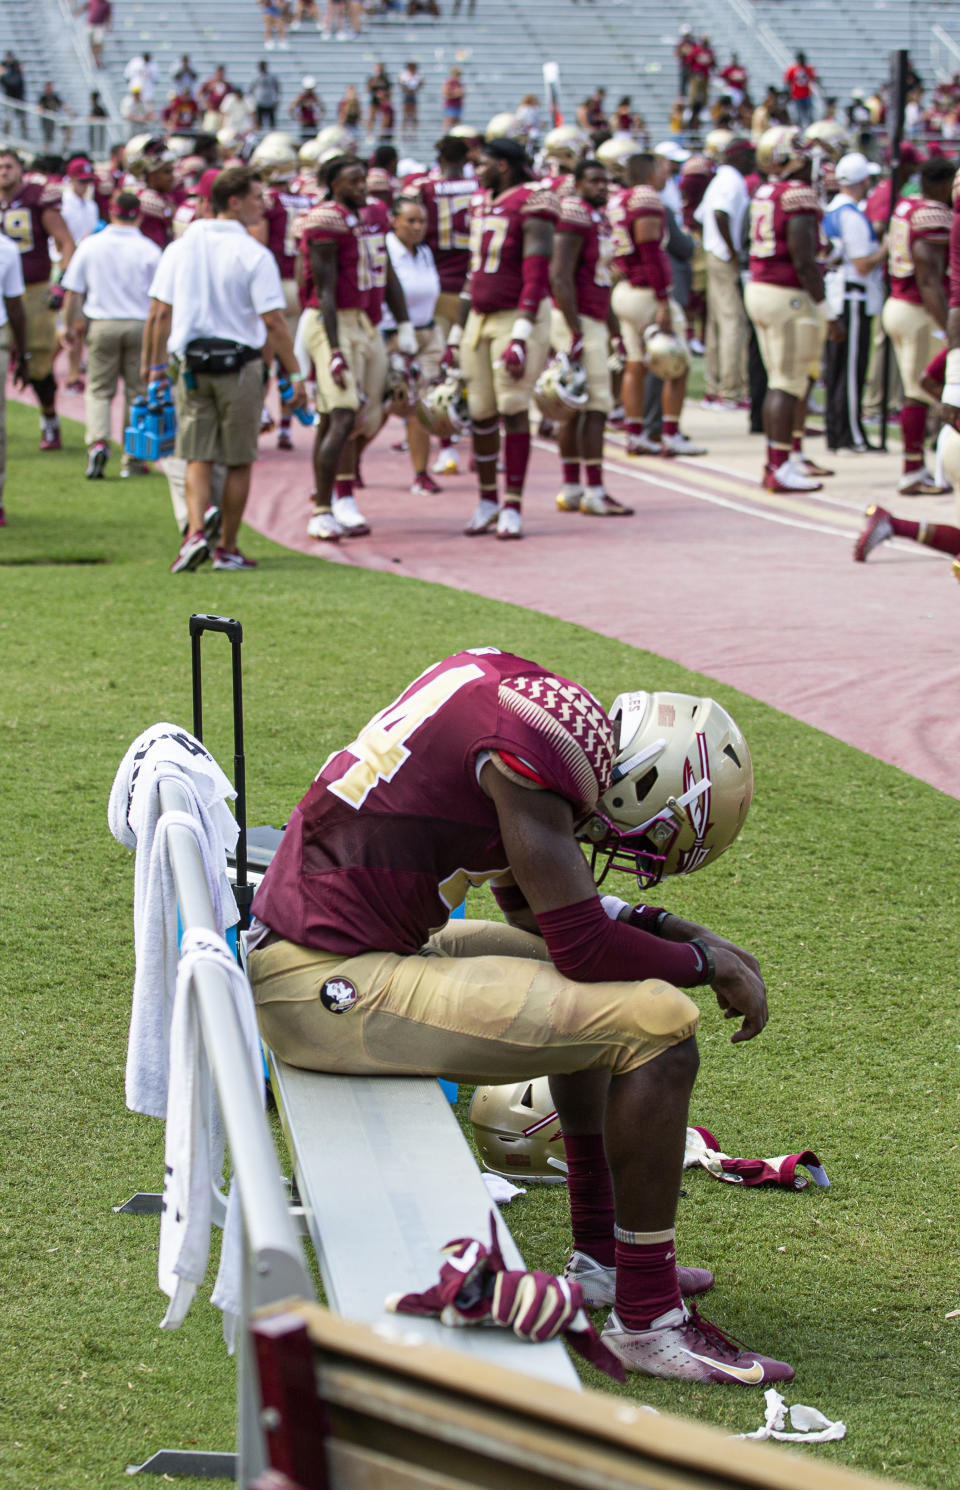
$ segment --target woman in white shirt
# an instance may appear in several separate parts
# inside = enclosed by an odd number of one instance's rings
[[[417,359],[424,387],[437,379],[445,343],[440,328],[434,323],[434,311],[440,291],[440,281],[431,250],[423,242],[427,224],[426,210],[417,198],[401,197],[393,209],[393,230],[386,235],[386,246],[395,271],[403,289],[410,318],[415,330],[418,347]],[[440,492],[441,488],[427,472],[430,450],[430,436],[414,415],[405,421],[409,449],[414,475],[411,491],[417,495]],[[395,350],[396,322],[385,304],[380,328],[385,332],[388,355]]]

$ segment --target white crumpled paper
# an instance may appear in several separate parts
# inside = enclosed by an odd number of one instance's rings
[[[513,1200],[516,1196],[527,1193],[525,1188],[516,1186],[504,1177],[484,1171],[482,1177],[491,1199],[497,1204],[506,1204]]]
[[[845,1438],[846,1428],[842,1421],[831,1421],[815,1408],[799,1404],[787,1408],[784,1398],[775,1388],[769,1388],[765,1394],[765,1422],[760,1428],[750,1433],[730,1435],[735,1438],[760,1440],[769,1439],[805,1443],[815,1443],[835,1441]],[[793,1431],[784,1431],[788,1412]]]

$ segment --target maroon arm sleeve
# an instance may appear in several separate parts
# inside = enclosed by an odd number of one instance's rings
[[[955,212],[952,223],[949,244],[949,305],[950,309],[960,307],[960,212]]]
[[[670,284],[670,278],[666,257],[661,248],[659,243],[654,240],[647,240],[636,245],[648,284],[658,300],[667,300]]]
[[[554,965],[567,977],[580,982],[637,981],[652,977],[661,978],[679,987],[692,987],[708,981],[710,972],[708,960],[699,947],[691,943],[677,943],[666,941],[626,922],[614,921],[607,916],[598,896],[535,917]]]
[[[537,254],[528,254],[522,260],[522,289],[518,309],[531,320],[535,320],[541,303],[548,293],[549,287],[549,257]]]

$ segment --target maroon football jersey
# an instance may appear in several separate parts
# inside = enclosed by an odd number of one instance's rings
[[[687,231],[700,235],[702,230],[694,215],[703,198],[714,172],[714,166],[707,156],[694,155],[682,165],[679,177],[679,188],[683,203],[683,223]]]
[[[391,229],[390,213],[385,203],[372,197],[361,211],[363,245],[367,260],[369,283],[365,308],[373,325],[378,326],[381,320],[387,280],[387,260],[386,235]]]
[[[429,668],[391,704],[372,719],[349,746],[332,754],[291,816],[277,852],[253,901],[254,915],[275,932],[300,945],[352,956],[373,949],[406,954],[416,953],[432,932],[443,926],[468,889],[509,868],[494,805],[478,784],[478,756],[492,751],[514,779],[534,778],[569,801],[578,817],[591,810],[609,782],[616,747],[613,728],[600,705],[585,689],[535,664],[490,647],[461,652]]]
[[[900,199],[895,207],[889,226],[889,268],[891,296],[916,304],[922,304],[922,295],[917,284],[913,251],[916,243],[922,239],[941,247],[950,241],[953,218],[950,207],[938,201],[917,197]]]
[[[338,246],[338,265],[336,295],[338,309],[366,309],[370,291],[368,259],[362,236],[362,225],[357,215],[333,200],[317,204],[296,222],[295,229],[302,253],[302,277],[301,299],[305,307],[319,308],[319,300],[313,277],[309,246],[312,241],[335,241]]]
[[[960,211],[955,209],[950,232],[948,261],[949,269],[949,303],[951,309],[960,305]]]
[[[811,186],[798,182],[787,180],[766,182],[758,188],[750,204],[749,231],[750,256],[749,260],[750,278],[759,282],[788,287],[801,288],[789,247],[788,229],[791,218],[807,214],[814,218],[819,236],[821,212],[816,194]]]
[[[473,310],[480,314],[518,307],[522,294],[523,234],[525,222],[537,217],[554,225],[559,215],[559,203],[554,195],[538,183],[516,185],[494,199],[486,193],[478,194],[471,203],[471,303]]]
[[[21,264],[25,285],[47,282],[50,278],[51,264],[48,246],[48,235],[42,224],[43,213],[49,208],[60,211],[61,199],[60,185],[35,178],[22,180],[18,189],[7,199],[0,198],[0,229],[16,246],[21,256]]]
[[[172,194],[158,192],[144,184],[138,183],[133,189],[140,202],[142,217],[140,232],[164,250],[172,240],[173,234],[173,217],[179,204]]]
[[[470,205],[479,188],[474,177],[443,178],[432,173],[409,176],[403,183],[403,192],[417,191],[428,215],[425,242],[432,252],[440,278],[442,293],[460,294],[470,268]]]
[[[574,274],[577,303],[580,314],[605,322],[610,304],[612,280],[611,264],[613,251],[613,238],[610,224],[604,211],[589,206],[578,194],[563,199],[556,231],[577,234],[583,244]]]
[[[645,184],[624,189],[612,196],[606,211],[615,234],[613,251],[617,267],[634,287],[650,288],[647,272],[634,236],[634,223],[643,218],[654,218],[659,224],[658,239],[654,241],[661,256],[663,283],[671,284],[672,274],[665,250],[668,234],[665,208],[657,192]]]

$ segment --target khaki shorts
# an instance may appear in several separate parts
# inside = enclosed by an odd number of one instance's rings
[[[460,295],[449,292],[441,292],[438,297],[434,312],[435,320],[438,325],[445,341],[452,325],[459,322],[460,315],[461,299]]]
[[[651,289],[633,286],[626,280],[621,280],[614,287],[612,295],[612,308],[619,319],[628,361],[644,363],[645,359],[643,336],[645,331],[654,324],[663,302],[659,301]],[[682,308],[672,296],[667,302],[670,311],[671,331],[685,343],[687,330],[686,319]]]
[[[882,315],[882,325],[893,344],[906,398],[929,405],[934,402],[919,384],[926,367],[936,354],[947,345],[942,336],[934,336],[940,329],[923,306],[890,296],[884,304]]]
[[[48,281],[25,286],[23,302],[27,325],[27,349],[30,354],[30,379],[34,382],[45,377],[51,372],[58,348],[57,333],[57,314],[48,305],[51,287]]]
[[[258,357],[243,365],[237,372],[213,375],[202,373],[191,374],[196,383],[193,389],[185,387],[186,370],[182,369],[173,388],[177,415],[176,456],[189,461],[211,462],[221,460],[229,467],[251,465],[257,459],[263,391],[263,360]]]
[[[608,364],[608,333],[606,325],[594,318],[581,315],[580,320],[583,343],[582,365],[587,377],[588,400],[584,411],[608,413],[612,410],[613,402],[611,387],[611,376]],[[572,340],[568,325],[562,313],[554,306],[551,316],[551,346],[557,352],[568,352]]]
[[[745,309],[755,328],[770,390],[784,392],[800,398],[806,392],[811,365],[818,359],[823,334],[821,320],[811,297],[799,288],[749,281],[745,293]]]
[[[471,310],[467,320],[460,349],[460,365],[466,384],[469,412],[473,421],[480,422],[494,418],[498,414],[507,415],[525,413],[531,402],[534,384],[545,366],[550,347],[550,301],[545,298],[541,303],[534,326],[527,341],[526,369],[523,378],[515,380],[498,364],[512,337],[513,326],[518,317],[517,309],[507,309],[482,315]]]
[[[288,328],[292,339],[295,338],[301,312],[301,306],[299,288],[296,279],[283,279],[282,286],[285,301],[284,313]]]
[[[310,309],[304,315],[303,340],[314,365],[317,387],[317,410],[323,414],[337,409],[359,410],[361,391],[367,399],[362,431],[372,436],[380,427],[387,369],[386,351],[382,337],[373,327],[365,312],[358,310],[340,310],[337,315],[339,348],[347,364],[346,382],[343,388],[338,387],[329,372],[330,348],[322,318],[316,310]]]
[[[565,979],[548,960],[541,938],[500,924],[481,921],[452,921],[415,956],[373,952],[346,958],[280,941],[249,953],[248,966],[262,1037],[278,1056],[297,1067],[350,1074],[428,1074],[471,1083],[504,1083],[538,1076],[606,1068],[616,1075],[634,1070],[696,1033],[699,1009],[687,994],[660,980],[582,984]]]
[[[425,386],[436,380],[439,374],[440,360],[445,349],[445,338],[440,328],[436,323],[426,328],[415,328],[418,350],[416,360],[421,370],[421,386]],[[386,337],[385,344],[388,355],[396,349],[396,332],[391,332]]]

